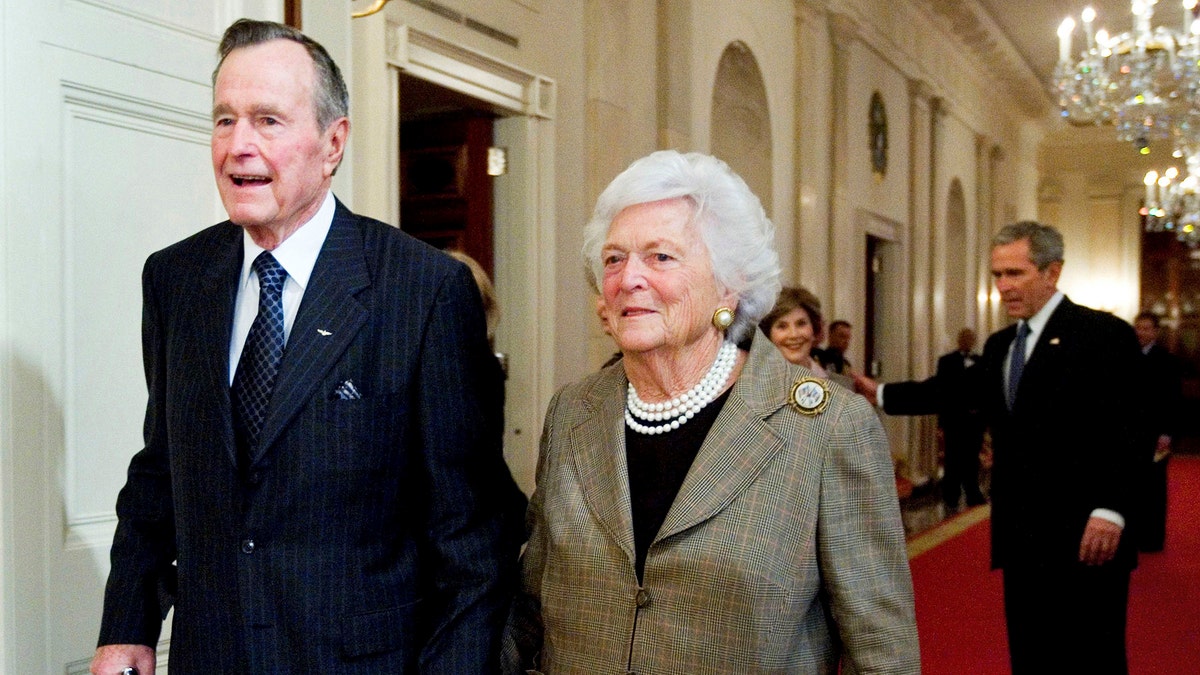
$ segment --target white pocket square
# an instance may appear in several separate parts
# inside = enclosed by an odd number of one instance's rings
[[[334,396],[341,400],[357,400],[362,398],[361,394],[357,389],[351,380],[346,380],[337,387],[334,391]]]

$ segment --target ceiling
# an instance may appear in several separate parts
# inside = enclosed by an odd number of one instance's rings
[[[1085,42],[1080,16],[1084,7],[1091,6],[1097,11],[1096,30],[1103,28],[1113,35],[1132,30],[1131,1],[1125,0],[977,0],[996,24],[1006,35],[1020,56],[1042,82],[1049,88],[1058,58],[1058,42],[1057,29],[1064,18],[1071,16],[1077,24],[1072,43],[1072,52],[1077,53]],[[1184,11],[1179,0],[1161,0],[1156,7],[1152,25],[1183,26]]]
[[[1016,56],[1043,85],[1053,114],[1057,117],[1058,105],[1052,81],[1058,57],[1057,29],[1064,18],[1071,16],[1077,24],[1073,37],[1072,52],[1076,56],[1085,42],[1080,16],[1084,7],[1091,6],[1097,11],[1096,30],[1103,28],[1113,35],[1132,30],[1131,0],[990,0],[974,0],[991,21],[1008,39]],[[1139,178],[1149,169],[1159,169],[1179,163],[1169,155],[1170,147],[1164,144],[1153,145],[1149,155],[1139,155],[1130,143],[1118,140],[1111,126],[1056,124],[1047,129],[1048,134],[1042,138],[1040,160],[1042,169],[1051,173],[1058,169],[1089,167],[1093,180],[1106,175],[1118,183]],[[1184,15],[1180,0],[1158,0],[1152,26],[1182,27]],[[961,0],[943,0],[956,5]]]

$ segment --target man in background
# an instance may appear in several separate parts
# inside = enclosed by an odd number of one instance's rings
[[[1128,673],[1125,639],[1130,572],[1137,560],[1136,539],[1125,531],[1137,515],[1138,481],[1150,453],[1139,420],[1144,402],[1137,341],[1130,325],[1110,314],[1074,304],[1056,286],[1063,267],[1063,240],[1057,229],[1028,220],[1001,228],[992,241],[991,272],[1009,317],[1018,321],[988,338],[978,368],[983,368],[972,391],[990,430],[994,454],[991,488],[992,565],[1003,572],[1004,600],[1012,673],[1022,675],[1057,669],[1091,674]],[[856,378],[856,387],[890,414],[933,414],[947,406],[955,392],[936,376],[925,381],[880,385],[865,377]]]
[[[976,343],[976,334],[971,328],[962,328],[957,337],[957,349],[938,358],[936,375],[952,393],[948,394],[946,406],[938,411],[938,426],[944,449],[944,473],[941,485],[944,505],[948,514],[957,512],[961,496],[965,495],[966,506],[971,507],[985,503],[978,481],[979,459],[984,433],[984,423],[977,402],[971,394],[972,378],[978,375],[977,364],[981,356],[973,351]]]
[[[1152,312],[1144,311],[1136,315],[1133,326],[1142,350],[1141,364],[1147,381],[1146,395],[1148,399],[1145,420],[1148,426],[1148,432],[1155,442],[1155,452],[1144,483],[1143,505],[1145,510],[1140,531],[1139,549],[1144,552],[1158,552],[1164,548],[1166,531],[1168,463],[1172,447],[1172,438],[1177,432],[1182,400],[1182,377],[1180,365],[1174,356],[1164,347],[1159,344],[1161,330],[1159,317]]]
[[[97,675],[154,672],[161,622],[174,606],[170,667],[182,673],[486,673],[498,668],[499,639],[514,586],[519,537],[512,523],[515,488],[501,455],[502,378],[488,344],[479,293],[467,267],[385,224],[353,214],[332,195],[331,182],[349,136],[346,86],[337,67],[322,46],[288,26],[242,19],[225,31],[214,76],[212,159],[217,186],[230,219],[150,256],[143,272],[143,349],[148,392],[143,449],[134,456],[120,496],[99,643],[90,669]]]
[[[851,325],[848,321],[840,319],[830,323],[828,329],[829,333],[827,347],[822,350],[815,350],[813,356],[828,372],[842,374],[850,374],[851,368],[850,362],[846,359],[845,354],[849,347],[852,335]]]

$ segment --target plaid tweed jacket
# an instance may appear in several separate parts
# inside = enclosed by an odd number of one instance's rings
[[[625,373],[619,363],[559,391],[550,405],[543,434],[536,489],[529,511],[531,538],[523,559],[523,581],[510,624],[507,664],[511,672],[578,673],[838,673],[886,673],[919,673],[919,657],[910,578],[887,441],[877,416],[864,399],[841,387],[828,387],[828,406],[820,415],[806,416],[787,403],[792,383],[809,371],[788,364],[764,335],[756,335],[747,364],[701,448],[647,556],[643,586],[637,582],[624,442]]]

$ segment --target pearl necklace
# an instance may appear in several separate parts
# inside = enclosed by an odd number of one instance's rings
[[[646,403],[639,398],[633,383],[629,382],[625,418],[627,426],[636,432],[649,435],[665,433],[677,429],[693,417],[716,397],[724,388],[737,360],[737,348],[734,343],[726,341],[722,345],[712,366],[696,386],[681,395],[663,403]],[[642,424],[639,420],[663,423],[656,426]]]

